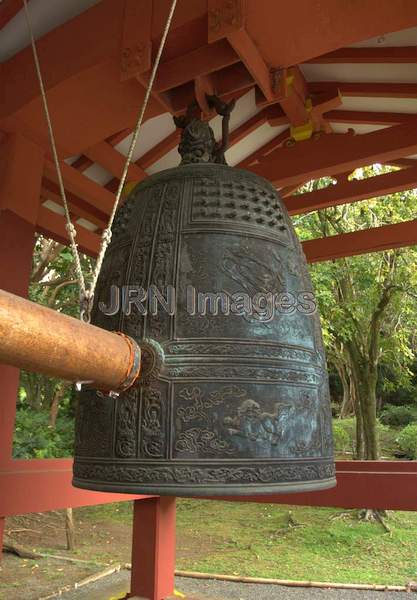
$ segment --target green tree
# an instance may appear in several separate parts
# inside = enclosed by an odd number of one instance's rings
[[[63,245],[39,235],[36,240],[33,257],[32,271],[29,290],[29,297],[32,301],[42,304],[60,312],[77,317],[79,310],[79,294],[73,259],[70,249]],[[31,409],[49,413],[49,426],[55,428],[59,407],[63,400],[70,401],[71,393],[71,387],[67,382],[39,374],[22,371],[21,376],[20,405],[20,409]],[[86,274],[91,273],[91,259],[82,255],[82,266]]]
[[[411,375],[409,366],[413,358],[413,338],[417,320],[416,309],[417,287],[416,250],[412,248],[385,251],[324,262],[312,265],[311,272],[321,313],[322,323],[328,358],[339,374],[344,390],[344,411],[350,401],[356,414],[357,430],[356,458],[375,460],[379,458],[379,450],[377,426],[377,389],[381,382],[380,367],[384,364],[390,365],[391,381],[382,381],[382,385],[393,385],[392,373],[395,373],[396,385],[408,385]],[[331,236],[412,219],[416,216],[416,194],[410,191],[348,205],[331,208],[295,218],[294,223],[301,239]],[[384,168],[374,167],[360,170],[355,176],[364,177],[374,176]],[[302,191],[310,191],[332,183],[328,179],[309,183]]]

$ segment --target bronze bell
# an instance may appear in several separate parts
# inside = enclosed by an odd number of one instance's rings
[[[318,490],[335,486],[329,389],[318,313],[314,312],[314,298],[306,261],[287,212],[273,186],[267,181],[247,171],[225,165],[223,155],[227,139],[227,124],[231,106],[212,100],[224,118],[223,145],[216,144],[211,127],[189,114],[175,122],[184,129],[180,145],[181,165],[149,177],[136,186],[117,213],[112,238],[98,283],[92,322],[106,329],[124,332],[139,342],[145,360],[140,384],[117,396],[87,389],[80,393],[77,411],[74,474],[74,486],[103,491],[186,496],[241,495]]]

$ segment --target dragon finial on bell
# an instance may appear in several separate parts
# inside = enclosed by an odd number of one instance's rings
[[[224,102],[215,95],[206,95],[208,105],[216,110],[217,114],[223,116],[222,125],[222,138],[221,142],[216,142],[213,130],[208,123],[202,120],[197,116],[198,106],[195,100],[187,109],[185,115],[174,117],[175,125],[183,130],[178,150],[182,158],[181,164],[200,163],[214,163],[227,164],[224,155],[228,147],[230,115],[235,105],[235,99],[228,103]]]

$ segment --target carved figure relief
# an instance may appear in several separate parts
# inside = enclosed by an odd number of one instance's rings
[[[163,413],[163,408],[161,402],[161,391],[151,388],[145,388],[142,395],[143,401],[141,438],[142,436],[142,456],[149,458],[160,458],[164,456],[166,444],[165,433],[165,419]]]
[[[137,453],[137,424],[138,402],[138,394],[137,389],[132,389],[122,394],[116,401],[117,411],[117,424],[116,445],[115,452],[117,456],[127,458],[135,457]]]

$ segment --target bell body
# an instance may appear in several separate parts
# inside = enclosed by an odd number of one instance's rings
[[[108,249],[98,285],[92,323],[106,329],[123,331],[144,346],[145,369],[137,387],[115,397],[88,390],[81,392],[77,411],[74,486],[96,490],[186,496],[241,495],[316,490],[335,485],[328,383],[318,314],[314,311],[311,283],[304,256],[287,213],[275,190],[267,181],[243,170],[210,163],[185,165],[156,174],[136,186],[116,216],[112,243]],[[157,314],[142,314],[136,301],[153,286],[166,300],[168,285],[176,308],[158,304]],[[121,298],[119,311],[103,310],[103,304],[110,305],[111,290]]]

